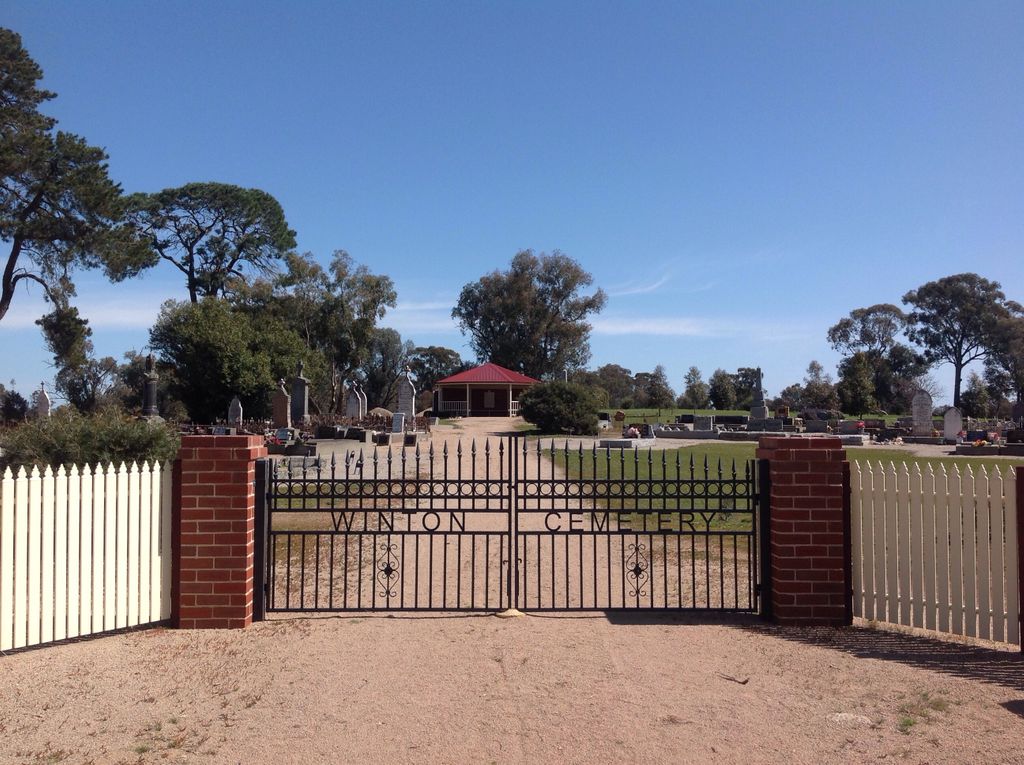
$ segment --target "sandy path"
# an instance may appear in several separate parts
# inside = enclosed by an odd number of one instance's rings
[[[155,763],[472,762],[835,763],[872,761],[1005,763],[1024,762],[1024,666],[1019,656],[858,629],[801,631],[719,624],[693,625],[668,617],[644,621],[626,618],[346,617],[274,620],[237,632],[148,631],[16,654],[0,659],[0,763]]]

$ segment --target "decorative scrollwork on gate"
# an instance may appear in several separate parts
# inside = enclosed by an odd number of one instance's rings
[[[630,552],[625,561],[626,575],[632,587],[629,597],[640,597],[648,595],[644,587],[649,579],[648,569],[649,562],[644,552],[646,548],[644,544],[630,544],[627,548]]]
[[[378,562],[376,578],[381,587],[380,596],[386,598],[395,597],[395,585],[399,579],[399,561],[396,554],[397,548],[396,543],[381,543],[379,549],[384,554],[384,558]]]

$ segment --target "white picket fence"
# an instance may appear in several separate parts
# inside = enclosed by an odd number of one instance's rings
[[[1013,468],[973,471],[971,467],[933,470],[929,465],[851,463],[852,546],[854,615],[865,619],[1020,645],[1016,480]]]
[[[162,621],[170,618],[171,546],[170,514],[172,470],[161,464],[122,466],[45,469],[42,473],[35,467],[28,473],[21,467],[15,475],[8,467],[0,480],[0,651],[31,646]]]

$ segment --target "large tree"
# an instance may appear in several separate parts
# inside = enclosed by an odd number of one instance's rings
[[[466,369],[468,365],[463,362],[457,351],[446,347],[438,346],[416,347],[413,351],[408,364],[416,382],[416,386],[419,391],[432,391],[436,382]]]
[[[984,358],[988,355],[997,322],[1008,314],[1003,302],[1005,298],[999,283],[988,280],[973,273],[963,273],[942,278],[924,285],[905,294],[902,301],[910,306],[908,337],[923,348],[929,362],[948,362],[954,366],[954,406],[959,407],[963,369],[971,362]]]
[[[112,394],[118,383],[118,364],[113,357],[96,358],[93,354],[92,332],[87,320],[80,317],[79,312],[62,297],[54,306],[52,311],[35,322],[41,327],[48,347],[54,358],[56,391],[80,412],[89,413],[96,411]]]
[[[703,381],[701,372],[697,366],[691,366],[684,378],[684,391],[677,402],[680,407],[694,409],[706,409],[710,404],[709,385]]]
[[[269,414],[269,396],[279,379],[293,375],[300,360],[305,363],[307,376],[313,377],[323,365],[322,357],[306,348],[299,336],[278,319],[271,316],[256,319],[243,312],[233,310],[227,302],[216,298],[207,298],[197,303],[167,301],[150,333],[150,344],[165,369],[174,370],[168,381],[168,388],[174,397],[183,403],[194,422],[209,423],[225,417],[232,397],[238,395],[246,417],[260,417]]]
[[[634,406],[642,408],[671,408],[675,400],[675,393],[669,383],[666,371],[663,365],[657,365],[653,372],[640,372],[635,375],[634,380],[636,395]]]
[[[536,255],[529,249],[515,255],[508,271],[495,271],[463,287],[452,315],[470,338],[470,343],[479,360],[493,362],[538,378],[557,376],[584,366],[590,355],[588,339],[590,328],[586,317],[600,311],[606,302],[605,293],[599,289],[589,296],[581,292],[593,283],[593,278],[576,261],[557,251]]]
[[[359,371],[369,406],[393,409],[397,399],[399,377],[404,374],[416,347],[409,341],[403,342],[399,333],[392,328],[377,328],[372,333],[367,356]]]
[[[861,415],[877,408],[877,403],[874,396],[874,387],[871,362],[867,353],[862,351],[853,354],[842,361],[839,366],[839,382],[835,388],[843,411],[848,414]]]
[[[7,314],[19,283],[34,283],[42,288],[48,300],[55,304],[75,293],[70,274],[74,267],[103,267],[110,278],[117,280],[136,273],[146,260],[146,251],[129,227],[121,224],[122,200],[120,187],[109,178],[105,153],[76,135],[56,130],[56,120],[39,112],[39,106],[56,95],[36,86],[43,72],[23,48],[19,34],[0,27],[0,240],[6,253],[0,283],[0,321]]]
[[[817,360],[812,360],[808,365],[800,396],[801,406],[822,409],[835,409],[838,404],[838,397],[831,376],[824,372],[822,365]]]
[[[985,362],[986,378],[991,388],[995,389],[1003,397],[1015,396],[1017,401],[1024,401],[1024,308],[1015,303],[1011,302],[1007,304],[1008,314],[995,323],[991,337],[990,353]]]
[[[848,355],[861,351],[881,355],[887,354],[902,333],[907,329],[908,321],[906,314],[897,306],[890,304],[878,304],[865,308],[856,309],[829,329],[827,336],[830,343],[835,349]]]
[[[827,338],[832,347],[848,358],[857,353],[862,353],[871,370],[875,401],[878,406],[889,411],[905,410],[918,386],[917,380],[928,371],[929,363],[924,357],[898,339],[909,330],[909,318],[899,307],[891,304],[877,304],[866,308],[855,309],[828,330]]]
[[[737,392],[733,376],[722,369],[716,369],[709,379],[709,395],[713,406],[719,410],[728,410],[735,409],[737,405]]]
[[[633,404],[635,395],[633,374],[630,370],[616,364],[606,364],[594,370],[592,379],[588,383],[604,390],[607,394],[608,406],[618,408]]]
[[[196,304],[201,297],[225,296],[233,279],[272,270],[295,244],[294,232],[289,229],[281,206],[274,197],[262,190],[242,188],[231,184],[205,182],[166,189],[155,194],[137,193],[128,198],[126,215],[153,251],[152,264],[164,259],[184,274],[190,301]]]
[[[309,254],[289,254],[285,259],[286,270],[274,277],[237,285],[231,302],[255,318],[268,315],[275,316],[296,332],[310,349],[322,355],[328,363],[324,380],[314,380],[314,396],[323,411],[340,411],[343,381],[354,376],[369,356],[376,324],[397,301],[393,281],[387,276],[373,274],[364,265],[357,265],[346,251],[339,250],[334,252],[326,270]]]

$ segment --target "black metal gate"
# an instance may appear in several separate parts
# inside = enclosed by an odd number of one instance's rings
[[[636,609],[758,612],[761,601],[759,554],[767,504],[759,499],[766,486],[765,467],[750,461],[711,464],[682,458],[682,452],[596,449],[513,437],[466,446],[349,452],[326,460],[277,460],[263,464],[257,493],[267,499],[259,518],[265,542],[257,563],[267,612],[388,610],[491,611],[514,607],[526,611]]]

